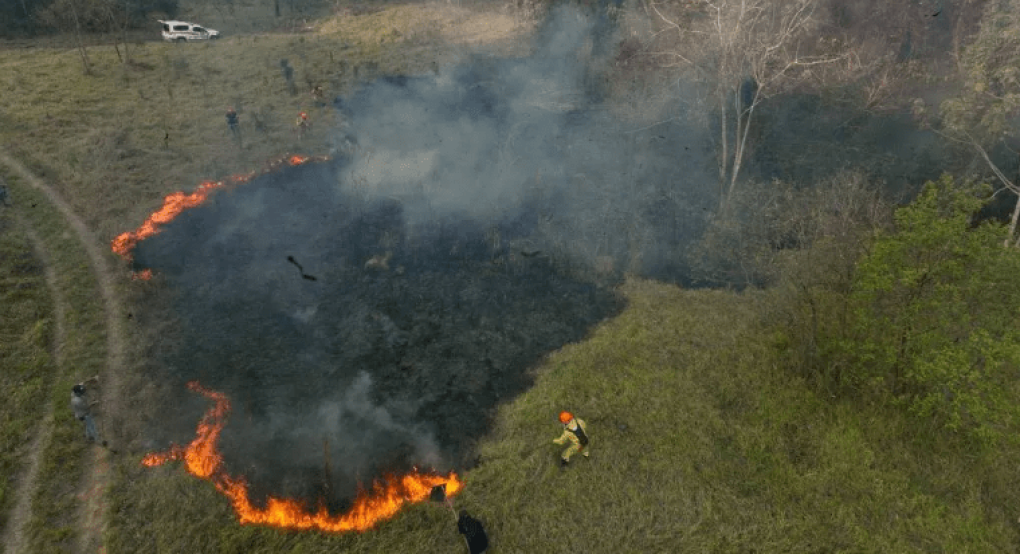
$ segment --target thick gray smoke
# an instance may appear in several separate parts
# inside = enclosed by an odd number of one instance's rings
[[[543,354],[584,336],[590,326],[621,308],[609,285],[625,271],[648,273],[676,271],[680,248],[700,225],[707,199],[685,191],[705,191],[700,134],[676,125],[650,131],[628,132],[601,107],[601,71],[614,52],[611,21],[565,9],[554,12],[538,34],[532,56],[521,59],[476,59],[433,76],[381,79],[333,105],[343,116],[334,160],[287,169],[214,196],[205,206],[184,212],[160,233],[137,246],[135,264],[155,269],[179,321],[179,341],[162,360],[171,382],[196,380],[231,397],[234,408],[221,440],[228,471],[247,477],[257,493],[325,499],[338,510],[362,483],[389,471],[409,468],[462,469],[473,463],[473,443],[486,432],[494,409],[531,385],[527,370]],[[187,442],[203,400],[194,398],[165,427],[161,438]]]
[[[356,143],[341,139],[354,153],[354,160],[341,179],[361,186],[368,196],[402,199],[411,224],[434,221],[451,215],[489,223],[521,210],[537,210],[541,220],[530,240],[591,268],[599,260],[620,270],[677,278],[682,258],[681,248],[702,226],[715,189],[706,130],[685,126],[680,116],[671,125],[635,131],[613,118],[599,102],[604,93],[603,73],[614,60],[616,38],[607,15],[590,16],[569,8],[555,9],[538,34],[533,55],[522,59],[476,59],[471,63],[442,69],[436,77],[381,79],[350,99],[337,102],[346,115],[344,129]]]

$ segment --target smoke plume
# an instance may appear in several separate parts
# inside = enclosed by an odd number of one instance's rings
[[[689,191],[706,190],[698,133],[680,126],[629,133],[601,107],[602,73],[611,61],[615,43],[610,19],[561,8],[552,14],[537,34],[532,55],[519,59],[475,59],[428,76],[384,78],[333,104],[342,120],[332,161],[289,168],[214,195],[205,205],[182,213],[159,234],[138,244],[135,265],[155,270],[179,322],[175,346],[161,359],[170,381],[196,380],[229,396],[234,407],[221,444],[229,471],[246,476],[256,493],[327,499],[331,507],[341,508],[357,486],[387,472],[418,468],[463,469],[474,463],[473,444],[486,430],[494,409],[531,385],[527,370],[543,354],[582,337],[596,323],[622,307],[610,286],[626,271],[651,274],[676,270],[679,248],[700,225],[707,199]],[[200,409],[192,398],[154,434],[185,442]]]

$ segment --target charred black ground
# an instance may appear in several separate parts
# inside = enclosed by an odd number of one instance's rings
[[[164,232],[139,245],[136,263],[156,270],[163,284],[153,294],[168,294],[182,324],[179,346],[164,361],[171,377],[182,385],[192,379],[228,394],[235,406],[221,442],[228,468],[249,478],[257,493],[315,498],[327,491],[337,508],[350,497],[358,480],[365,482],[387,470],[406,470],[413,465],[463,469],[472,463],[472,443],[485,433],[494,408],[525,390],[531,381],[526,372],[542,354],[582,337],[590,326],[622,307],[611,290],[567,276],[545,254],[510,248],[512,239],[527,234],[534,223],[527,216],[482,226],[472,221],[450,219],[408,227],[399,201],[366,200],[335,184],[344,160],[285,169],[214,197],[208,205],[181,214]],[[193,428],[202,400],[182,398],[185,407],[174,425]],[[331,462],[332,490],[324,491],[325,441]],[[254,242],[250,229],[269,229]]]
[[[158,423],[154,441],[188,441],[206,402],[186,392],[183,383],[193,379],[229,395],[235,407],[221,442],[229,472],[246,475],[259,499],[268,493],[314,499],[326,495],[331,506],[341,510],[359,482],[367,483],[384,472],[416,466],[463,470],[474,462],[473,443],[486,432],[493,410],[530,386],[527,370],[545,353],[583,337],[593,324],[623,308],[609,286],[626,271],[648,275],[674,271],[684,245],[699,229],[714,198],[699,181],[713,169],[704,159],[701,131],[681,125],[627,133],[600,106],[600,65],[612,58],[612,23],[571,10],[555,10],[538,33],[533,54],[519,59],[478,58],[429,76],[382,78],[332,105],[340,119],[333,161],[289,168],[213,196],[206,205],[181,214],[159,234],[137,245],[136,268],[153,268],[158,275],[151,306],[171,306],[180,332],[158,354],[183,408]]]

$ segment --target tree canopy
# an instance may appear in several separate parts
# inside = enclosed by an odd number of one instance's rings
[[[853,311],[850,334],[841,341],[840,353],[851,358],[854,370],[847,375],[848,384],[860,392],[889,396],[919,418],[929,419],[934,427],[964,434],[985,444],[1005,439],[1018,420],[1012,397],[1020,361],[1020,316],[1020,252],[1014,249],[1003,250],[999,244],[1006,231],[1002,224],[991,222],[972,225],[973,214],[983,205],[980,195],[988,186],[957,185],[949,175],[927,186],[913,203],[896,211],[894,232],[878,234],[869,253],[859,262],[851,299]]]

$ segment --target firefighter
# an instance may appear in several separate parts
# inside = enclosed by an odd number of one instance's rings
[[[310,126],[310,122],[308,120],[307,112],[301,111],[296,121],[296,126],[299,138],[302,139]]]
[[[570,457],[576,453],[580,452],[585,458],[589,458],[590,453],[588,448],[589,440],[586,430],[586,426],[584,421],[574,417],[570,412],[564,411],[559,413],[559,420],[565,429],[559,438],[553,440],[554,443],[561,445],[569,441],[571,445],[561,454],[561,467],[566,466],[569,462]]]

